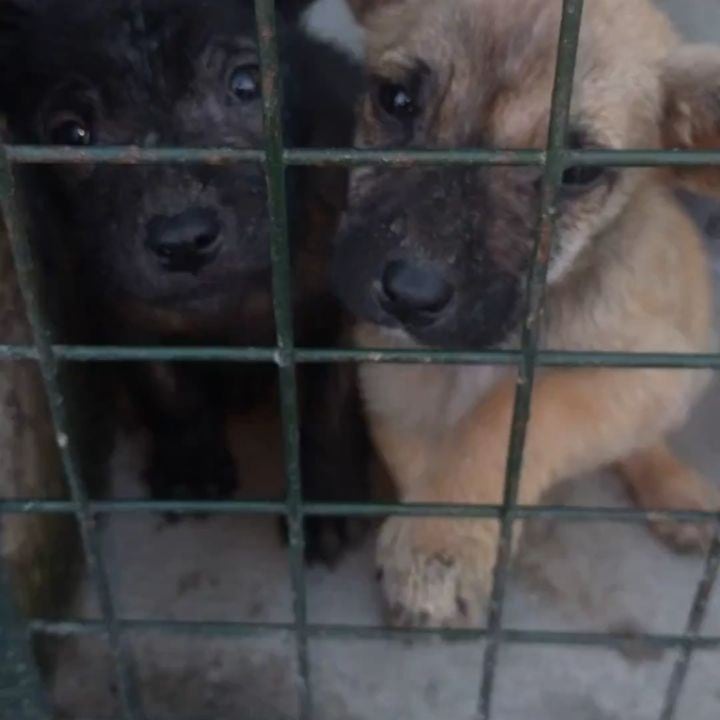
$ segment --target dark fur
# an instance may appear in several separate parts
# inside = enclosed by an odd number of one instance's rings
[[[534,192],[532,173],[515,170],[450,168],[446,170],[424,169],[374,169],[350,209],[340,232],[335,267],[339,292],[348,307],[361,318],[383,326],[403,329],[420,343],[460,349],[487,347],[504,340],[516,322],[522,299],[523,280],[532,247],[533,213],[537,216],[538,199]],[[382,298],[382,278],[389,263],[406,261],[430,268],[452,286],[455,295],[447,308],[435,318],[416,317],[387,309]],[[526,242],[507,243],[508,236],[526,238]]]
[[[54,219],[39,235],[60,238],[69,250],[73,285],[79,285],[91,328],[89,340],[133,344],[273,345],[274,341],[266,186],[262,168],[251,164],[225,166],[178,165],[42,167],[33,173],[33,198],[41,216]],[[263,147],[262,101],[238,99],[228,87],[234,67],[257,63],[253,3],[218,0],[146,0],[141,24],[127,1],[18,0],[0,5],[0,110],[7,115],[11,140],[22,143],[51,143],[52,129],[68,115],[88,121],[94,144],[122,145]],[[154,497],[223,497],[234,491],[235,473],[225,437],[225,414],[265,394],[275,374],[273,367],[160,364],[133,365],[126,374],[154,440],[148,478]],[[305,36],[294,23],[303,2],[278,3],[285,14],[281,39],[286,143],[295,146],[339,146],[351,144],[356,69],[345,57]],[[326,287],[327,240],[333,231],[346,189],[343,171],[295,170],[288,172],[297,342],[305,345],[337,345],[343,329],[342,314]],[[303,465],[308,500],[363,498],[365,491],[365,435],[356,405],[355,386],[340,368],[330,370],[301,370]],[[215,255],[204,266],[168,271],[148,247],[153,229],[189,210],[210,214],[221,229]],[[39,243],[46,258],[53,255],[52,242]]]

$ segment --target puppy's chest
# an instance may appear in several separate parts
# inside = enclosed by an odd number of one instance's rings
[[[442,430],[452,426],[470,411],[507,372],[507,368],[495,366],[431,366],[365,365],[360,368],[361,388],[367,411],[371,415],[400,427],[425,431]]]

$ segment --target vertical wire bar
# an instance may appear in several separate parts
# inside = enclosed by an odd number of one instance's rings
[[[0,715],[15,720],[50,720],[51,715],[44,690],[33,655],[29,636],[26,626],[16,609],[12,594],[10,579],[4,562],[0,560]]]
[[[692,607],[685,630],[686,642],[682,647],[678,658],[674,666],[666,691],[663,708],[659,720],[674,720],[679,701],[689,670],[694,648],[693,641],[697,639],[702,628],[712,591],[717,582],[720,571],[720,520],[718,520],[713,540],[705,560],[703,575],[698,584]]]
[[[87,491],[80,475],[77,450],[70,432],[62,385],[59,376],[59,363],[54,353],[49,324],[39,300],[36,281],[37,273],[11,165],[8,160],[4,145],[0,145],[0,210],[4,218],[18,280],[38,357],[38,363],[48,400],[61,458],[81,536],[88,576],[96,591],[113,659],[123,714],[125,720],[140,720],[142,716],[137,685],[126,648],[119,629],[107,570],[102,553],[100,540],[90,506]]]
[[[261,66],[266,146],[266,173],[271,224],[271,241],[274,307],[277,335],[278,359],[285,467],[287,483],[288,531],[298,678],[299,719],[308,720],[312,717],[312,698],[308,648],[307,605],[304,554],[305,543],[303,518],[302,485],[300,470],[299,420],[292,312],[291,265],[288,231],[282,118],[281,79],[274,0],[255,0],[255,5]]]
[[[564,0],[552,99],[546,163],[543,176],[538,235],[533,251],[529,273],[527,303],[522,334],[522,356],[519,367],[509,445],[499,539],[488,616],[488,638],[483,663],[478,714],[480,720],[491,720],[492,697],[502,630],[502,616],[506,590],[514,525],[511,511],[517,504],[527,426],[529,418],[540,330],[540,318],[543,306],[548,264],[555,229],[557,192],[561,182],[564,166],[563,152],[566,148],[572,93],[584,0]]]

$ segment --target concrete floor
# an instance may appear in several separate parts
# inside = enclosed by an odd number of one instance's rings
[[[556,630],[680,632],[684,629],[702,559],[671,554],[642,527],[609,524],[537,523],[528,534],[521,558],[514,567],[505,619],[507,627]],[[104,546],[112,562],[120,615],[135,618],[284,621],[292,618],[287,556],[270,522],[226,517],[169,524],[156,518],[130,516],[114,518],[103,525]],[[318,720],[471,720],[477,699],[483,651],[482,643],[465,643],[316,640],[310,648]],[[141,680],[147,715],[159,718],[230,720],[288,720],[295,712],[293,645],[291,637],[212,638],[145,635],[132,638],[133,655]],[[657,720],[676,652],[636,647],[611,650],[516,645],[501,650],[494,715],[497,720]],[[370,539],[332,572],[315,568],[308,572],[310,621],[379,624],[382,610],[373,578],[372,545]],[[53,691],[59,717],[111,718],[116,707],[107,648],[100,640],[67,641]],[[714,386],[676,442],[680,452],[715,481],[720,481],[720,452],[716,430],[720,414],[720,386]],[[720,652],[698,652],[695,656],[676,720],[718,720],[720,716]],[[720,37],[720,4],[715,0],[659,0],[676,15],[683,30],[705,41]],[[599,475],[563,488],[556,499],[569,504],[626,506],[626,497],[614,478]],[[127,438],[120,442],[113,469],[118,493],[131,494],[136,488],[140,450]],[[325,32],[349,25],[336,0],[320,0],[323,11],[313,22]],[[247,442],[244,467],[262,467],[261,476],[277,476],[279,469],[258,453],[258,443]],[[703,633],[720,633],[720,589],[714,595]],[[78,614],[97,616],[93,595],[86,586],[78,599]],[[693,206],[699,221],[705,223],[712,207],[700,202]],[[720,276],[720,237],[710,241]]]

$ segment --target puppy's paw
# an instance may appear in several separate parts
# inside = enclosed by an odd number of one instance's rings
[[[421,627],[463,627],[483,624],[496,554],[498,524],[489,521],[449,520],[430,518],[389,518],[381,529],[377,550],[379,576],[391,621],[394,625]]]
[[[366,520],[361,518],[353,518],[331,517],[325,518],[316,517],[307,519],[305,523],[306,559],[310,564],[320,563],[333,568],[346,552],[358,546],[367,532],[368,524]]]
[[[720,492],[704,478],[690,469],[684,472],[663,478],[657,483],[655,492],[647,494],[640,504],[652,510],[679,510],[713,512],[720,510]],[[700,552],[708,549],[714,535],[715,523],[711,521],[698,523],[678,522],[671,519],[657,519],[650,522],[650,528],[658,538],[678,552]]]

